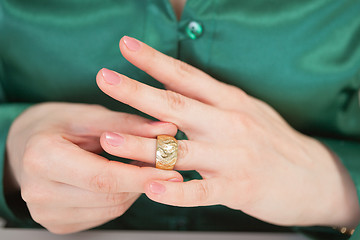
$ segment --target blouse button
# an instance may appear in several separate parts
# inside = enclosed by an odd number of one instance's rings
[[[195,21],[190,21],[187,26],[186,29],[186,34],[187,34],[189,38],[194,40],[198,38],[202,35],[203,31],[203,27],[202,26],[199,22]]]

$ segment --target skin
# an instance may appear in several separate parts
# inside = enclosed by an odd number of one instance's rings
[[[336,155],[318,141],[295,130],[269,105],[248,95],[239,88],[222,83],[201,71],[180,61],[165,55],[137,40],[125,37],[120,40],[120,51],[127,60],[165,85],[167,90],[156,89],[120,74],[103,69],[97,74],[97,83],[102,91],[117,100],[133,107],[162,121],[173,123],[188,136],[188,140],[179,141],[178,160],[176,166],[176,170],[197,170],[204,179],[185,182],[151,181],[146,183],[145,194],[154,201],[165,204],[179,206],[205,206],[219,204],[244,212],[259,219],[275,224],[289,226],[293,225],[304,226],[318,225],[355,227],[359,222],[360,211],[355,187],[348,173]],[[104,133],[101,137],[101,146],[110,154],[153,164],[156,140],[127,134],[118,134],[121,141],[115,146],[108,143],[106,137],[109,133]]]
[[[321,143],[294,130],[267,104],[248,95],[238,88],[224,84],[195,68],[160,53],[137,40],[138,51],[128,49],[123,38],[120,42],[120,49],[126,59],[164,84],[168,90],[161,90],[145,85],[112,71],[112,80],[104,78],[104,72],[109,77],[109,70],[102,69],[97,76],[97,84],[109,96],[134,107],[160,120],[156,125],[149,120],[129,114],[114,112],[97,105],[65,103],[47,103],[35,105],[27,110],[14,121],[10,129],[7,141],[6,176],[5,181],[8,192],[19,190],[34,220],[53,233],[62,234],[76,232],[94,227],[121,216],[143,192],[154,201],[175,206],[203,206],[219,204],[242,211],[262,220],[281,225],[314,225],[355,227],[359,221],[359,207],[355,187],[349,175],[337,157]],[[146,166],[154,166],[155,136],[162,134],[175,135],[177,127],[187,134],[189,141],[179,141],[179,156],[176,166],[176,170],[197,170],[204,179],[184,182],[181,176],[177,171],[165,171]],[[127,164],[111,161],[98,155],[102,148],[113,155],[136,160],[136,164]]]
[[[182,182],[182,177],[177,171],[163,171],[155,168],[137,166],[142,164],[126,164],[109,160],[96,154],[102,151],[99,140],[102,133],[106,131],[113,131],[133,135],[152,138],[160,134],[174,135],[177,130],[176,126],[170,123],[153,122],[138,116],[110,111],[103,107],[96,105],[65,103],[46,103],[33,106],[27,110],[15,120],[10,129],[7,141],[7,177],[4,181],[8,183],[7,192],[21,190],[21,195],[27,205],[33,219],[53,233],[62,234],[75,232],[91,228],[102,224],[120,216],[128,209],[145,190],[146,182],[153,180],[164,180],[175,179]],[[8,182],[12,179],[12,185]]]
[[[186,3],[186,0],[170,0],[170,2],[174,10],[174,12],[178,20],[180,20],[182,13],[183,10]]]

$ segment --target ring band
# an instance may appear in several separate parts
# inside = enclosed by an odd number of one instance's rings
[[[156,158],[156,168],[157,168],[165,170],[172,170],[174,167],[177,160],[178,146],[177,140],[174,137],[166,135],[160,135],[158,136],[157,137]]]

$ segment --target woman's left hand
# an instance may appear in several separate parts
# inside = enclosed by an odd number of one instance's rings
[[[349,175],[337,157],[318,141],[304,135],[290,127],[278,113],[265,103],[248,95],[238,88],[218,81],[201,71],[185,63],[167,56],[132,38],[125,37],[120,40],[120,48],[124,57],[133,64],[164,84],[168,90],[154,88],[107,69],[102,69],[97,76],[97,82],[102,91],[114,98],[162,121],[175,123],[181,131],[185,132],[189,140],[178,141],[179,149],[175,170],[197,170],[204,180],[194,180],[186,182],[154,181],[148,183],[146,194],[152,200],[161,203],[179,206],[203,206],[219,204],[242,211],[261,220],[280,225],[301,225],[354,226],[358,223],[359,209],[355,187]],[[107,144],[105,132],[101,139],[101,145],[109,154],[154,164],[156,143],[154,139],[121,134],[122,143],[117,146]]]

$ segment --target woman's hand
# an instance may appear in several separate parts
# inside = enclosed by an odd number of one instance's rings
[[[153,122],[138,116],[110,111],[106,108],[95,105],[55,103],[46,103],[31,107],[18,117],[13,123],[8,136],[7,145],[8,164],[24,199],[34,220],[52,232],[62,234],[88,229],[102,224],[123,214],[145,190],[145,183],[155,179],[166,180],[175,178],[182,182],[182,176],[175,171],[162,171],[158,169],[137,166],[108,160],[96,154],[102,151],[99,141],[100,135],[105,131],[120,132],[145,137],[153,137],[160,134],[167,134],[174,135],[177,131],[176,126],[170,123]],[[111,134],[107,138],[111,143]]]
[[[197,170],[204,180],[195,180],[183,183],[160,181],[150,181],[147,186],[146,194],[152,200],[165,204],[181,206],[202,206],[220,204],[243,211],[250,215],[268,222],[281,225],[315,225],[338,226],[355,226],[359,220],[359,208],[355,187],[349,175],[340,162],[327,148],[317,141],[294,130],[267,104],[246,94],[240,89],[217,81],[200,70],[158,52],[143,43],[125,36],[120,42],[120,49],[126,59],[164,84],[169,90],[162,90],[151,87],[114,72],[104,69],[100,71],[97,77],[98,86],[108,95],[160,120],[173,123],[188,136],[189,141],[179,141],[178,160],[176,166],[176,170]],[[103,148],[110,154],[146,162],[153,163],[155,152],[155,139],[151,139],[122,134],[123,143],[115,147],[107,144],[103,136],[101,140]],[[129,149],[142,149],[142,151],[133,151]]]

